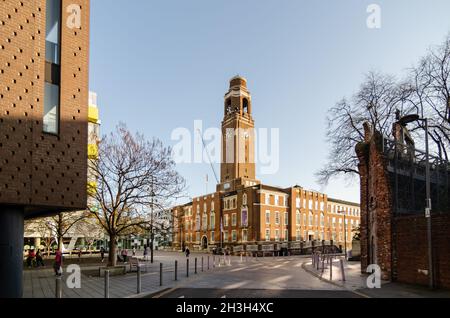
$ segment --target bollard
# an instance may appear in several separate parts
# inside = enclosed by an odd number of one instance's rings
[[[174,273],[175,277],[175,281],[177,281],[177,277],[178,263],[176,259],[175,262],[175,272]]]
[[[207,269],[209,272],[210,266],[210,257],[208,254],[207,261]]]
[[[110,298],[109,292],[110,282],[109,277],[110,279],[110,272],[111,271],[107,270],[105,272],[105,279],[104,294],[105,298]]]
[[[160,263],[160,286],[163,286],[163,265],[164,264]]]
[[[241,251],[240,258],[240,263],[244,262],[243,261],[243,256]]]
[[[55,294],[55,298],[59,298],[58,299],[62,298],[62,278],[63,277],[59,276],[57,277],[56,278]]]
[[[189,277],[189,259],[187,259],[186,262],[186,277]]]
[[[213,267],[214,269],[216,264],[215,255],[213,255],[213,256]]]
[[[137,267],[137,294],[140,294],[142,290],[141,281],[141,268],[139,264]]]
[[[202,255],[201,262],[201,272],[205,271],[204,270],[204,258]]]
[[[332,281],[333,277],[333,256],[330,257],[330,263],[329,261],[330,265],[330,281]]]
[[[340,263],[342,277],[342,281],[346,282],[344,281],[346,281],[344,267],[344,262],[341,258]]]
[[[197,258],[195,258],[195,274],[197,274]]]
[[[325,256],[322,256],[322,275],[324,273],[325,265]]]

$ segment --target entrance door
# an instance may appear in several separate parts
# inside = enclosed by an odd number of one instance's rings
[[[208,247],[208,240],[206,236],[203,236],[202,241],[202,247],[203,249],[207,249]]]

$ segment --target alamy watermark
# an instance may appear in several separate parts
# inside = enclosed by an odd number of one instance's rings
[[[280,132],[279,128],[260,128],[256,129],[252,128],[237,128],[239,129],[229,128],[222,130],[216,127],[212,127],[204,129],[202,120],[195,120],[193,130],[181,127],[173,130],[171,134],[171,140],[177,142],[173,147],[173,158],[177,164],[196,163],[196,164],[205,163],[219,164],[222,163],[256,164],[260,169],[262,174],[275,174],[279,171],[280,157]]]
[[[80,29],[81,27],[81,20],[82,22],[81,15],[81,9],[80,5],[76,4],[71,4],[66,7],[66,12],[69,13],[66,24],[68,28],[73,29]]]
[[[380,29],[382,24],[381,17],[381,9],[380,5],[376,4],[370,4],[367,8],[367,12],[369,15],[366,20],[366,24],[369,29]]]

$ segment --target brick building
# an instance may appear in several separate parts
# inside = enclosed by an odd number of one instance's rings
[[[86,208],[87,141],[89,29],[89,0],[2,0],[0,7],[0,210],[0,253],[5,258],[0,264],[0,296],[20,297],[22,293],[22,271],[23,219],[64,211],[80,210]]]
[[[359,159],[359,169],[361,176],[361,266],[364,273],[370,263],[380,265],[383,279],[428,286],[432,280],[435,287],[450,288],[450,210],[449,163],[430,155],[431,167],[431,196],[432,206],[431,219],[433,276],[430,280],[428,253],[427,220],[425,216],[425,153],[417,149],[406,128],[397,123],[394,126],[392,138],[383,136],[367,124],[365,126],[365,141],[357,145],[356,149]]]
[[[187,204],[173,208],[173,243],[176,247],[191,246],[205,249],[219,246],[240,249],[260,248],[276,249],[281,247],[300,248],[300,242],[309,244],[332,240],[337,245],[345,245],[345,239],[350,250],[354,229],[360,226],[359,204],[329,198],[326,194],[306,190],[299,186],[284,188],[265,185],[256,179],[254,128],[254,120],[252,116],[252,102],[251,95],[247,88],[247,82],[244,78],[237,76],[230,81],[230,90],[225,94],[224,119],[222,123],[222,152],[221,179],[217,187],[216,192],[195,198]]]

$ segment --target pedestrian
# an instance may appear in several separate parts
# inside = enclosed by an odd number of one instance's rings
[[[27,265],[30,269],[32,267],[35,260],[36,255],[34,250],[29,250],[27,260]]]
[[[61,276],[62,274],[62,263],[63,259],[62,252],[58,250],[56,253],[55,259],[54,266],[55,275],[57,276]]]
[[[128,262],[127,261],[127,259],[128,253],[126,249],[123,249],[121,254],[123,258],[124,263]]]
[[[144,260],[147,261],[148,261],[148,247],[146,244],[144,247]]]
[[[100,250],[101,257],[101,261],[103,264],[105,255],[105,250],[103,246],[102,246]]]
[[[190,251],[188,247],[186,247],[185,251],[186,257],[189,257],[190,253]]]
[[[36,264],[38,268],[40,266],[45,267],[45,265],[43,261],[43,259],[39,250],[38,250],[36,254]]]
[[[136,255],[136,248],[137,247],[133,246],[132,253],[133,257],[137,256]]]

